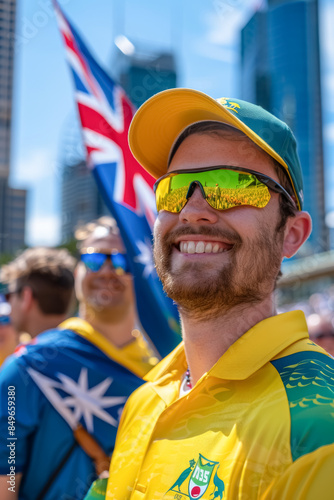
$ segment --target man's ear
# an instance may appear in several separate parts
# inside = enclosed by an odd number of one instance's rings
[[[299,249],[309,236],[311,232],[312,228],[312,222],[309,213],[302,211],[296,213],[295,217],[289,217],[286,224],[284,233],[283,256],[289,258],[293,256]]]
[[[34,301],[33,293],[32,289],[28,286],[24,286],[21,292],[21,300],[22,308],[26,311],[30,310],[32,305]]]
[[[79,302],[83,300],[82,282],[86,274],[86,268],[83,262],[79,262],[76,267],[74,272],[75,284],[75,293],[76,297]]]

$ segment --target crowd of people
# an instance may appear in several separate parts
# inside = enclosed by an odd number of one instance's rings
[[[311,233],[311,218],[303,209],[303,181],[294,137],[287,125],[258,106],[240,100],[215,99],[191,89],[171,89],[163,92],[145,102],[133,119],[129,134],[130,148],[141,165],[157,179],[155,189],[158,213],[154,228],[154,263],[166,294],[178,305],[183,341],[162,361],[139,324],[130,262],[115,219],[106,216],[77,230],[77,260],[65,249],[28,248],[1,269],[0,281],[6,285],[5,295],[0,301],[0,430],[0,500],[136,500],[140,499],[301,500],[332,499],[331,474],[334,464],[334,326],[334,293],[313,297],[299,310],[277,311],[273,297],[283,258],[292,258]],[[225,179],[236,178],[232,197]],[[206,175],[215,181],[209,191],[205,181]],[[29,335],[29,341],[20,342],[21,334]]]
[[[314,293],[307,299],[279,307],[279,312],[287,312],[293,309],[298,309],[304,312],[307,322],[310,339],[322,347],[334,357],[334,286],[329,286],[321,291]]]

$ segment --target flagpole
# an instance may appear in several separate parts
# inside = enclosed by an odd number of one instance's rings
[[[118,82],[119,78],[118,57],[119,55],[118,50],[116,47],[116,40],[118,36],[124,35],[125,29],[125,5],[127,0],[114,0],[113,4],[112,13],[112,45],[110,53],[110,73]]]
[[[175,58],[176,68],[178,68],[178,60],[180,52],[180,48],[182,47],[182,39],[183,13],[184,15],[183,6],[183,2],[170,2],[170,26],[171,46],[172,52]],[[179,75],[177,71],[176,86],[179,86]]]
[[[126,0],[114,0],[113,7],[113,38],[115,39],[117,35],[121,34],[125,35],[125,10]]]

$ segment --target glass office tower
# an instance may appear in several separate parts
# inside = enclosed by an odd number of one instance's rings
[[[9,174],[10,152],[11,124],[12,93],[13,77],[14,49],[15,23],[16,0],[0,0],[0,177],[7,178]]]
[[[0,0],[0,253],[13,253],[24,246],[25,221],[26,203],[26,191],[19,189],[12,189],[8,184],[8,180],[10,168],[10,159],[12,112],[12,99],[13,77],[15,28],[16,0]]]
[[[117,50],[113,66],[113,70],[117,80],[124,89],[134,106],[138,108],[148,99],[157,93],[170,88],[175,88],[177,83],[177,76],[175,60],[173,54],[169,52],[160,52],[150,51],[134,45],[128,40],[123,37],[131,46],[132,50],[125,51],[122,43],[116,44]]]
[[[83,160],[70,165],[65,165],[63,171],[61,192],[62,220],[61,224],[62,238],[62,242],[69,242],[74,236],[75,229],[104,215],[110,214],[99,192],[94,178],[91,172],[87,167],[86,162]]]
[[[310,212],[313,220],[313,232],[303,251],[320,252],[329,250],[329,233],[325,223],[324,178],[321,99],[318,17],[318,0],[267,0],[267,10],[256,12],[243,29],[241,35],[242,97],[262,106],[286,122],[292,129],[296,137],[304,176],[304,187],[305,209]]]

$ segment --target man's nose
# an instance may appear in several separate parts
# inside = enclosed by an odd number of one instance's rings
[[[111,261],[110,257],[108,257],[101,267],[100,270],[100,272],[108,272],[113,271],[111,272],[116,272],[116,270]]]
[[[203,187],[199,181],[194,181],[189,184],[187,194],[186,196],[187,200],[191,197],[197,187],[199,188],[204,199],[205,197],[205,195]]]
[[[218,211],[214,209],[208,204],[203,195],[201,188],[193,182],[188,191],[188,200],[186,204],[180,213],[180,218],[182,222],[194,223],[199,222],[215,223],[218,219]]]

